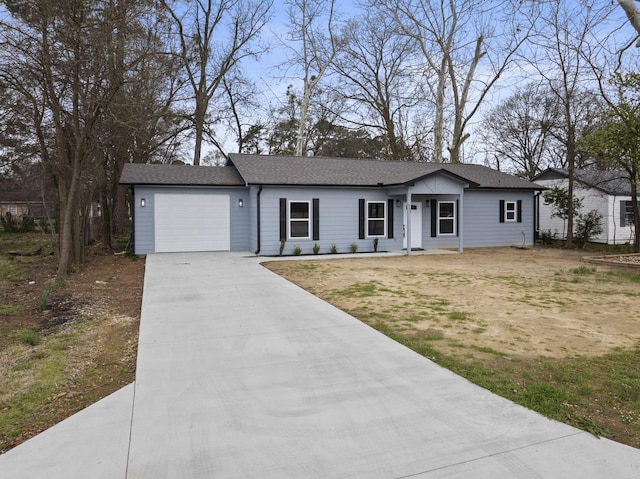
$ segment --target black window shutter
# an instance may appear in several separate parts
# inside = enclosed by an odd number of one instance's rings
[[[500,223],[504,223],[505,221],[505,202],[504,200],[500,200],[499,203],[499,221]]]
[[[359,239],[364,239],[365,237],[365,199],[359,199]]]
[[[280,198],[279,218],[280,222],[280,241],[286,241],[286,233],[287,229],[286,225],[287,219],[287,202],[286,198]]]
[[[622,227],[626,226],[626,217],[625,213],[626,209],[626,201],[622,200],[620,202],[620,226]]]
[[[394,238],[394,199],[389,199],[387,203],[387,238]]]
[[[433,199],[430,200],[431,214],[431,237],[436,237],[437,235],[437,200]]]
[[[456,236],[459,236],[459,200],[456,200],[455,206],[455,210],[456,228]]]
[[[313,240],[317,242],[320,238],[319,227],[320,222],[319,213],[319,199],[314,197],[313,202]]]
[[[520,223],[522,222],[522,200],[518,200],[517,203],[517,222]]]

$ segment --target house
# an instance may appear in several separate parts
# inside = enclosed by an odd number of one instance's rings
[[[21,223],[23,217],[29,217],[37,221],[44,220],[53,217],[52,203],[48,198],[43,201],[42,194],[25,191],[12,191],[8,192],[0,191],[0,216],[5,219],[11,218],[13,222]]]
[[[575,169],[574,174],[574,197],[582,199],[582,207],[580,212],[585,213],[596,209],[602,216],[603,233],[591,240],[597,242],[615,244],[633,243],[634,239],[632,204],[631,195],[631,188],[627,173],[622,171],[606,171]],[[540,231],[550,231],[557,234],[559,238],[565,239],[566,231],[566,225],[561,218],[552,218],[552,205],[544,205],[544,200],[540,197],[539,212],[539,225]],[[535,177],[533,181],[542,186],[549,188],[556,186],[563,188],[568,188],[568,170],[552,168],[546,170]]]
[[[333,244],[339,252],[348,252],[355,243],[359,252],[374,251],[374,243],[380,251],[448,248],[462,251],[464,247],[530,245],[534,243],[535,195],[541,189],[538,185],[480,165],[400,162],[355,159],[231,154],[226,167],[126,164],[119,183],[129,185],[133,194],[134,246],[136,254],[188,251],[250,251],[258,255],[278,255],[282,246],[284,254],[292,254],[296,246],[309,255],[317,242],[321,252],[329,252]]]

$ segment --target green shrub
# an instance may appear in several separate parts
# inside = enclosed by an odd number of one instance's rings
[[[39,311],[43,311],[46,309],[48,305],[48,301],[52,291],[52,286],[51,284],[47,284],[44,289],[38,301],[38,309]]]
[[[352,243],[350,246],[350,249],[352,253],[356,253],[358,249],[358,245],[356,243]]]
[[[549,228],[548,230],[542,231],[540,233],[539,239],[542,244],[546,246],[551,246],[557,238],[558,234],[557,232],[552,232]]]
[[[319,252],[321,248],[319,244],[318,243],[314,243],[313,249],[313,253],[317,255]]]
[[[333,254],[337,254],[338,252],[337,246],[334,244],[333,243],[330,247],[330,253]]]
[[[297,256],[301,254],[302,252],[302,251],[301,247],[297,246],[295,246],[293,252],[294,255]]]
[[[576,238],[583,248],[590,239],[597,236],[603,232],[602,221],[602,216],[598,211],[594,209],[585,214],[579,214],[578,216],[576,228]]]
[[[35,230],[35,219],[31,216],[22,216],[22,219],[21,224],[19,230],[20,232],[27,233],[34,232]]]

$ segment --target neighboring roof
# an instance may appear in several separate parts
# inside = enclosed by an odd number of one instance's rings
[[[13,191],[0,191],[0,202],[5,203],[28,203],[33,202],[42,203],[41,193],[35,192]]]
[[[627,196],[631,196],[631,187],[628,174],[623,171],[610,171],[596,170],[574,169],[574,179],[583,184],[600,190],[610,195]],[[534,178],[534,181],[538,181],[562,179],[568,178],[568,169],[550,168],[541,173]]]
[[[499,188],[539,190],[543,188],[528,181],[492,169],[481,165],[466,164],[427,163],[340,158],[255,155],[239,154],[229,154],[230,161],[238,170],[247,185],[289,185],[322,186],[357,186],[361,187],[407,185],[434,174],[443,173],[468,183],[473,188]]]
[[[245,184],[235,167],[230,166],[222,167],[182,165],[142,164],[128,163],[124,165],[119,184],[130,185],[201,186],[244,186]]]

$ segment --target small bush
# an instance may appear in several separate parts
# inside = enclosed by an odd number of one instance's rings
[[[557,238],[558,234],[557,231],[553,233],[550,229],[545,231],[541,231],[540,234],[539,239],[542,244],[546,246],[551,246]]]
[[[282,256],[285,248],[286,240],[282,239],[284,240],[281,240],[280,245],[279,256]]]
[[[22,219],[20,227],[20,232],[27,233],[34,232],[36,228],[35,219],[31,216],[23,216]]]
[[[316,255],[318,254],[321,248],[319,244],[318,243],[314,243],[313,249],[313,253]]]
[[[17,341],[22,344],[33,346],[37,345],[40,341],[40,338],[37,332],[30,329],[22,329],[17,331],[15,336]]]
[[[39,300],[38,301],[38,309],[39,311],[43,311],[47,308],[48,304],[48,301],[52,291],[52,286],[51,284],[47,284],[44,289]]]
[[[337,254],[338,252],[337,246],[334,244],[333,243],[330,247],[330,253],[333,254]]]
[[[583,248],[590,239],[599,235],[603,232],[602,221],[602,215],[596,210],[592,210],[585,214],[579,214],[578,216],[576,228],[576,238]]]
[[[352,243],[350,246],[350,249],[352,253],[356,253],[358,249],[358,245],[356,243]]]
[[[373,244],[374,252],[377,252],[378,248],[379,239],[377,238],[376,238],[373,240]]]
[[[302,251],[301,247],[297,246],[295,246],[293,252],[294,255],[297,256],[301,255]]]

